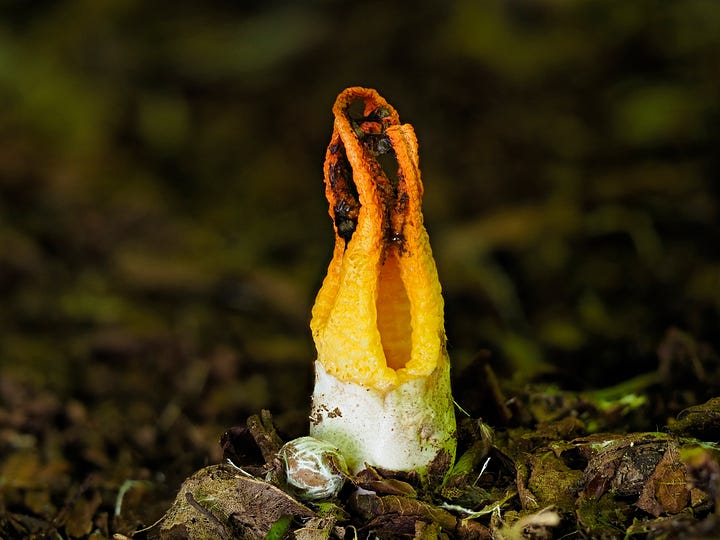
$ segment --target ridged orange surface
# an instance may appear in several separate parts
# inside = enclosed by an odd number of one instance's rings
[[[334,131],[327,151],[324,170],[326,191],[336,235],[334,253],[328,271],[313,308],[311,326],[319,360],[328,372],[343,382],[351,382],[381,390],[389,390],[411,379],[427,376],[443,362],[447,363],[441,290],[421,212],[422,186],[418,161],[417,139],[411,124],[401,124],[397,112],[374,90],[356,87],[341,92],[334,106]]]

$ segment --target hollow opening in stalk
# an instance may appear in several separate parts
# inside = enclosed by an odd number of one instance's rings
[[[410,360],[412,345],[411,308],[407,291],[401,276],[400,259],[405,255],[403,230],[406,208],[407,195],[401,188],[401,176],[399,164],[393,144],[387,134],[389,110],[383,107],[374,107],[363,99],[352,101],[347,107],[345,113],[355,135],[365,150],[365,164],[372,173],[372,183],[383,211],[382,221],[383,253],[379,271],[376,302],[377,325],[386,365],[390,368],[397,370],[405,367]]]
[[[390,249],[386,254],[386,258],[380,269],[376,304],[377,316],[377,327],[380,334],[381,342],[386,361],[388,367],[396,370],[404,367],[411,357],[412,340],[410,302],[403,282],[401,278],[399,260],[400,255],[397,249]]]

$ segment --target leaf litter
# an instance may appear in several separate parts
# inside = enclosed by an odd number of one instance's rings
[[[398,473],[370,467],[351,477],[337,498],[315,504],[298,502],[283,483],[282,469],[274,454],[282,443],[268,410],[249,418],[245,425],[229,429],[223,437],[224,457],[229,464],[204,468],[185,483],[173,507],[159,526],[160,539],[203,538],[208,529],[230,538],[296,538],[316,540],[377,537],[396,539],[511,539],[648,537],[652,538],[716,534],[720,529],[715,510],[720,494],[720,446],[703,434],[713,434],[720,416],[720,398],[687,409],[661,431],[645,432],[612,431],[623,428],[635,413],[635,406],[628,406],[626,396],[611,388],[603,392],[547,393],[559,414],[548,415],[547,404],[537,403],[543,388],[535,387],[517,394],[516,411],[505,426],[491,428],[480,419],[463,418],[458,430],[460,454],[454,467],[440,485],[423,485],[413,473]],[[658,397],[662,384],[647,385],[648,376],[637,378],[641,407]],[[217,478],[223,504],[207,505],[221,496],[211,495]],[[202,505],[188,503],[188,492]],[[594,432],[589,425],[603,428]]]

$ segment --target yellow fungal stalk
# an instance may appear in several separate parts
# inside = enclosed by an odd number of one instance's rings
[[[331,442],[342,451],[351,469],[360,470],[367,464],[388,469],[441,473],[451,465],[455,452],[455,422],[450,385],[441,289],[421,211],[422,190],[416,137],[411,124],[401,124],[397,112],[373,90],[355,87],[341,92],[333,108],[334,128],[325,161],[326,194],[336,234],[334,254],[312,312],[311,328],[318,355],[315,365],[316,377],[311,418],[311,435]]]

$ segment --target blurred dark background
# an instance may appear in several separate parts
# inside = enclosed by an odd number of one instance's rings
[[[0,458],[0,470],[15,488],[33,491],[33,481],[51,476],[62,490],[99,471],[108,492],[128,478],[148,478],[172,491],[195,467],[221,459],[217,439],[224,428],[263,408],[271,408],[284,432],[295,435],[305,426],[314,352],[308,329],[309,311],[332,251],[332,231],[323,192],[322,163],[332,126],[331,105],[343,87],[374,86],[415,128],[421,144],[425,216],[444,288],[450,353],[458,374],[483,350],[502,379],[553,381],[567,389],[591,389],[615,384],[657,367],[657,346],[671,326],[717,347],[720,305],[719,147],[720,141],[720,4],[714,0],[460,1],[434,5],[381,2],[158,2],[77,0],[0,2]]]

